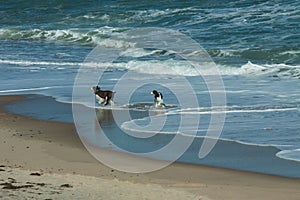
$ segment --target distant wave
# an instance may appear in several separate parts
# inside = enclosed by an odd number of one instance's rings
[[[121,47],[131,45],[121,41],[115,41],[108,38],[113,34],[114,30],[120,32],[124,29],[119,29],[108,27],[103,27],[98,29],[77,29],[55,30],[29,29],[30,30],[22,29],[15,29],[17,28],[12,29],[8,28],[4,29],[4,28],[0,29],[0,39],[28,40],[48,41],[68,43],[83,45],[101,45],[109,47]]]
[[[144,61],[133,60],[128,62],[110,63],[95,63],[91,62],[87,63],[73,62],[57,62],[39,61],[17,60],[4,60],[0,59],[0,64],[6,64],[26,66],[36,65],[49,66],[64,66],[93,67],[102,67],[100,68],[109,67],[118,69],[134,71],[140,73],[150,74],[154,73],[156,74],[158,73],[168,75],[178,75],[191,76],[206,75],[204,74],[199,74],[199,72],[187,62],[183,60],[181,61],[171,59],[163,61],[158,61],[154,60]],[[218,66],[219,73],[222,75],[233,75],[256,76],[266,75],[268,76],[285,78],[300,78],[300,66],[293,66],[284,64],[262,65],[252,64],[250,61],[240,67],[236,67]],[[158,70],[153,71],[154,68]]]
[[[129,28],[119,28],[105,26],[95,29],[81,29],[77,28],[71,29],[57,29],[53,30],[33,29],[2,28],[0,28],[0,39],[25,40],[42,41],[55,42],[59,42],[69,44],[84,45],[95,46],[99,45],[104,47],[117,48],[123,48],[134,47],[134,43],[126,41],[126,37],[127,36],[121,34]],[[240,48],[232,45],[231,49],[227,47],[227,49],[219,48],[221,49],[207,49],[209,55],[215,58],[228,58],[228,60],[234,59],[238,58],[244,60],[259,60],[263,58],[268,58],[273,60],[278,63],[298,63],[300,55],[300,49],[295,47],[280,49],[267,49],[261,48],[260,50],[248,48]],[[117,35],[122,37],[117,39],[113,37]],[[124,36],[125,40],[121,39]],[[216,40],[214,39],[208,39],[211,40]],[[226,41],[223,42],[227,43]]]
[[[6,60],[0,59],[0,64],[18,65],[23,66],[31,66],[35,65],[46,66],[76,66],[95,67],[106,67],[112,65],[111,63],[102,63],[84,62],[60,62],[38,61],[20,60]],[[38,68],[35,69],[38,70]]]
[[[93,68],[105,68],[110,67],[110,69],[122,70],[126,70],[133,71],[139,73],[150,74],[175,75],[191,76],[208,75],[213,75],[211,71],[209,71],[209,74],[201,74],[192,66],[188,62],[184,60],[176,60],[172,59],[162,60],[133,60],[126,62],[107,63],[85,62],[58,62],[40,61],[18,60],[6,60],[0,59],[0,64],[4,64],[26,66],[38,65],[43,66],[64,66],[66,67],[71,66]],[[217,65],[218,72],[222,75],[237,76],[266,76],[282,78],[300,78],[300,66],[295,66],[283,64],[272,64],[262,65],[254,64],[250,61],[240,67],[233,67]],[[155,51],[148,53],[142,51],[135,52],[135,57],[143,56],[148,54],[155,53]],[[126,55],[134,54],[134,52],[130,52],[130,53]],[[39,70],[36,67],[35,70]]]
[[[235,75],[256,76],[268,76],[276,78],[300,78],[300,65],[296,65],[296,66],[292,65],[282,64],[269,64],[261,65],[255,64],[249,61],[248,62],[240,67],[229,67],[227,66],[219,67],[220,70],[222,75]]]

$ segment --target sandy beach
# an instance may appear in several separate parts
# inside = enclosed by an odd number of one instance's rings
[[[105,166],[90,155],[81,143],[73,124],[38,120],[6,112],[4,106],[10,102],[22,100],[23,96],[0,96],[0,103],[0,139],[1,143],[0,148],[0,199],[65,199],[69,198],[76,199],[276,199],[299,199],[300,193],[300,180],[289,178],[204,166],[175,163],[161,170],[143,174],[133,174],[120,172]]]

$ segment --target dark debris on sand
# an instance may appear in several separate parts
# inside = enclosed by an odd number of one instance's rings
[[[36,172],[34,173],[30,173],[31,176],[41,176],[43,174]]]
[[[73,186],[69,184],[63,184],[59,187],[64,188],[73,188]]]
[[[12,190],[24,188],[30,188],[34,186],[30,184],[26,185],[22,185],[18,186],[11,184],[13,183],[6,182],[5,183],[1,183],[0,185],[4,186],[1,188],[4,189],[11,189]]]

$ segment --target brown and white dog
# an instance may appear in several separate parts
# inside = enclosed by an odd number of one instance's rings
[[[113,99],[115,92],[108,90],[101,90],[99,86],[95,86],[90,89],[94,92],[94,93],[96,97],[97,101],[98,99],[98,104],[100,104],[100,105],[104,103],[104,105],[108,105],[110,102],[111,106],[113,103]]]

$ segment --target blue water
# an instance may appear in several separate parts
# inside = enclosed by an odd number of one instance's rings
[[[279,151],[275,154],[280,159],[300,161],[300,92],[300,1],[252,1],[248,0],[234,1],[165,1],[74,1],[70,2],[60,1],[37,2],[33,1],[9,1],[0,4],[0,95],[13,94],[38,94],[54,97],[58,102],[72,103],[72,92],[79,69],[83,69],[91,78],[91,82],[85,82],[84,87],[90,87],[95,84],[91,77],[97,77],[99,71],[108,66],[100,82],[104,89],[116,89],[115,85],[128,71],[132,76],[123,82],[123,87],[145,83],[132,94],[129,103],[125,98],[129,95],[125,90],[117,91],[115,98],[116,109],[123,109],[127,104],[142,103],[150,104],[153,100],[149,92],[154,88],[163,92],[166,104],[176,107],[167,110],[165,114],[157,117],[169,117],[160,133],[176,134],[176,126],[183,115],[191,118],[200,117],[200,121],[196,131],[198,137],[206,136],[210,119],[214,112],[211,100],[211,92],[215,94],[219,91],[209,91],[204,79],[192,70],[191,66],[172,52],[159,49],[136,48],[130,49],[114,63],[103,62],[93,63],[86,63],[86,58],[96,46],[108,49],[107,53],[102,55],[103,59],[111,57],[111,49],[126,48],[124,35],[129,31],[141,28],[155,27],[175,30],[193,39],[206,50],[215,63],[222,77],[226,94],[226,104],[222,112],[227,115],[221,137],[225,141],[234,141],[242,145],[267,146],[276,147]],[[175,85],[176,90],[181,91],[185,89],[182,85],[181,78],[175,78],[179,74],[191,84],[199,102],[197,106],[185,107],[180,105],[176,92],[165,86],[157,84],[158,80],[165,80],[166,83]],[[149,121],[145,115],[143,120],[135,119],[122,124],[122,129],[138,132],[146,132],[143,128]],[[38,118],[62,121],[72,121],[72,113],[57,112],[53,117],[49,109],[49,116],[43,112],[33,115]],[[11,110],[28,115],[33,113],[21,106]],[[193,125],[190,132],[187,128],[184,134],[188,135],[195,131]],[[95,106],[85,102],[80,102],[88,107]],[[141,125],[138,129],[133,122]]]

